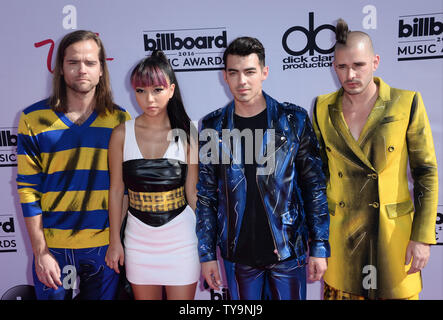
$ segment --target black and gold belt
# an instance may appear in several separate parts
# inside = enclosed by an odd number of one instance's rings
[[[129,211],[137,218],[148,225],[156,227],[166,224],[183,211],[187,204],[185,194],[184,186],[183,186],[173,190],[162,192],[139,192],[128,190],[129,200]]]

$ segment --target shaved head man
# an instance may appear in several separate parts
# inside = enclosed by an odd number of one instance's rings
[[[420,93],[390,87],[381,78],[373,76],[380,63],[380,57],[376,54],[370,37],[364,32],[349,30],[346,22],[341,19],[337,22],[334,68],[342,87],[338,91],[317,97],[314,108],[313,125],[321,146],[321,153],[327,178],[327,194],[330,217],[330,233],[331,255],[325,275],[324,299],[417,299],[422,287],[420,271],[425,267],[430,255],[430,244],[435,244],[435,230],[438,190],[437,164],[431,130]],[[414,202],[410,196],[407,171],[409,165],[414,181]]]

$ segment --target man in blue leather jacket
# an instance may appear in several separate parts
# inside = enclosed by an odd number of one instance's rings
[[[218,290],[221,284],[220,274],[218,268],[216,246],[219,246],[232,299],[258,300],[263,298],[265,289],[272,299],[306,299],[306,264],[308,260],[308,276],[311,281],[320,280],[327,267],[326,258],[330,256],[329,241],[329,219],[324,175],[318,149],[318,143],[306,111],[296,105],[278,102],[262,91],[262,82],[268,77],[269,67],[265,66],[265,53],[262,44],[256,38],[243,37],[235,39],[224,52],[225,69],[223,74],[235,101],[203,117],[200,135],[199,172],[197,211],[197,226],[198,246],[203,276],[211,289]]]

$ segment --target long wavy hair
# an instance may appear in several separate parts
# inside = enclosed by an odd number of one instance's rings
[[[190,141],[191,120],[186,111],[184,106],[179,87],[179,85],[174,72],[165,54],[159,50],[155,50],[150,56],[141,60],[135,67],[132,72],[130,77],[131,85],[134,89],[138,87],[155,86],[160,85],[165,87],[169,87],[167,79],[169,79],[169,83],[175,85],[174,93],[167,105],[167,112],[171,126],[171,129],[180,129],[185,130],[188,142]]]
[[[57,50],[55,66],[53,76],[53,93],[49,100],[50,106],[56,111],[66,113],[67,111],[67,93],[65,80],[62,74],[64,57],[66,49],[73,44],[81,41],[94,40],[99,49],[99,59],[102,70],[102,74],[96,87],[95,94],[95,110],[99,115],[103,115],[107,110],[112,113],[116,106],[113,99],[108,68],[106,62],[106,53],[103,44],[98,35],[90,31],[83,30],[79,30],[68,34],[62,39]]]

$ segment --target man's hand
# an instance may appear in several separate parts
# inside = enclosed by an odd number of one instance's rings
[[[308,268],[308,280],[311,281],[319,281],[322,277],[324,274],[327,268],[327,259],[325,258],[313,257],[309,257]]]
[[[415,273],[419,271],[425,267],[429,259],[430,255],[430,245],[423,243],[410,240],[408,244],[406,251],[405,265],[408,265],[412,258],[412,263],[410,268],[407,274],[411,274]]]
[[[209,286],[211,288],[215,290],[219,290],[220,285],[222,284],[219,272],[218,264],[216,260],[212,260],[214,261],[203,262],[201,265],[202,269],[202,274],[204,278]]]
[[[62,286],[61,277],[61,272],[58,263],[49,251],[46,251],[38,255],[35,255],[35,269],[38,279],[46,286],[55,290],[57,290],[58,286]]]

